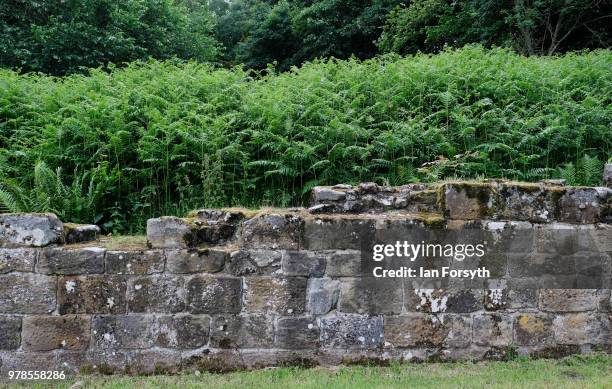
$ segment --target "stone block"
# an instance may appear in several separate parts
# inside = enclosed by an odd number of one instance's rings
[[[490,219],[500,212],[501,204],[498,191],[492,184],[471,182],[460,182],[458,183],[448,183],[443,185],[445,213],[450,219],[470,220],[481,219]]]
[[[602,217],[602,208],[601,204],[608,197],[607,188],[566,188],[564,191],[557,194],[557,212],[556,219],[562,222],[587,224],[601,221]]]
[[[104,261],[105,249],[96,247],[89,247],[85,248],[71,249],[64,247],[50,247],[42,250],[39,261],[36,266],[37,272],[45,274],[71,275],[88,274],[100,274],[104,272]]]
[[[470,315],[450,314],[445,314],[442,319],[450,325],[450,330],[444,342],[444,346],[450,348],[460,348],[464,349],[469,347],[472,342],[472,325],[473,321]]]
[[[603,181],[604,183],[608,188],[612,188],[612,163],[606,163],[604,167]]]
[[[96,313],[101,314],[118,314],[125,313],[126,309],[126,282],[125,277],[109,275],[92,275],[90,276],[67,276],[58,278],[58,287],[57,291],[58,299],[58,309],[60,314],[92,314]]]
[[[442,347],[448,336],[452,326],[451,321],[445,321],[443,316],[417,313],[411,313],[407,315],[385,317],[384,330],[385,340],[396,347]]]
[[[20,274],[14,273],[0,276],[0,313],[41,314],[53,312],[56,307],[56,278],[37,274],[30,274],[24,273]]]
[[[160,273],[164,271],[164,259],[162,250],[148,250],[144,251],[107,251],[105,260],[106,262],[106,272],[110,274],[115,274],[138,275]]]
[[[362,315],[350,314],[343,314],[339,315],[329,316],[320,318],[320,340],[323,347],[347,349],[347,348],[374,349],[381,346],[384,342],[383,327],[383,322],[382,317],[370,317]]]
[[[549,289],[547,290],[541,290],[539,294],[540,298],[540,310],[552,312],[575,312],[597,310],[600,305],[600,301],[601,297],[596,289]]]
[[[362,246],[366,246],[374,238],[375,226],[374,220],[370,219],[356,218],[342,218],[331,216],[319,216],[306,219],[305,224],[304,243],[305,249],[310,250],[347,249],[361,250]]]
[[[331,188],[325,187],[314,187],[311,192],[311,205],[315,205],[324,203],[329,202],[336,202],[345,200],[346,196],[345,192]]]
[[[291,276],[322,277],[325,272],[326,261],[324,256],[308,251],[283,251],[282,256],[282,271],[284,275]]]
[[[88,242],[97,240],[101,231],[97,225],[82,224],[66,223],[64,225],[64,244],[72,244],[84,242]]]
[[[186,282],[187,294],[187,309],[193,313],[238,313],[241,309],[241,299],[242,287],[240,278],[201,276],[195,276]]]
[[[130,278],[128,282],[128,312],[132,312],[143,313],[148,312],[171,313],[181,312],[185,310],[186,293],[184,288],[185,283],[183,278],[179,276],[158,275],[160,276],[154,276]]]
[[[467,313],[477,311],[483,308],[483,291],[476,289],[467,289],[463,290],[455,289],[448,290],[440,289],[421,288],[421,289],[406,290],[405,306],[407,310],[431,313]]]
[[[320,333],[316,320],[312,318],[300,318],[286,317],[284,318],[279,318],[276,323],[276,328],[275,345],[280,348],[289,349],[318,349]]]
[[[337,304],[340,293],[340,281],[327,278],[313,278],[308,281],[307,311],[314,315],[323,315],[328,313],[337,307]]]
[[[332,251],[318,252],[327,258],[326,268],[326,275],[332,277],[356,277],[361,275],[361,252],[357,250],[336,250]]]
[[[250,312],[272,312],[284,314],[300,314],[304,312],[306,300],[307,282],[306,278],[299,278],[251,277],[244,279],[245,284],[244,305],[246,310]]]
[[[556,342],[560,344],[609,344],[612,338],[609,316],[604,314],[580,312],[582,313],[571,313],[554,316],[553,327]]]
[[[166,267],[169,272],[179,274],[206,272],[211,273],[215,273],[222,270],[228,258],[228,253],[227,251],[210,248],[204,249],[174,250],[166,250]]]
[[[160,347],[184,349],[192,349],[202,347],[208,343],[210,328],[210,316],[180,314],[178,315],[158,316],[156,322],[155,327],[156,345]]]
[[[555,211],[555,205],[544,186],[533,183],[501,183],[499,188],[500,194],[503,204],[501,215],[504,219],[511,220],[523,220],[538,223],[545,223],[553,220]]]
[[[301,241],[303,225],[302,218],[294,214],[262,214],[245,221],[243,224],[241,241],[244,247],[250,248],[271,249],[280,249],[295,250],[300,249],[302,245]]]
[[[30,272],[34,271],[34,266],[36,262],[37,250],[28,248],[0,248],[0,274],[14,271],[21,272]]]
[[[146,375],[163,373],[168,375],[175,374],[179,371],[181,358],[181,352],[177,350],[167,349],[154,349],[142,350],[133,350],[126,353],[127,361],[125,372],[126,374],[137,375]]]
[[[338,307],[340,311],[350,313],[371,314],[369,315],[401,313],[403,309],[403,284],[402,279],[398,278],[388,279],[369,278],[345,278],[341,280],[341,289]]]
[[[56,357],[55,353],[43,352],[10,352],[7,354],[0,354],[0,374],[3,378],[8,377],[8,371],[24,370],[26,371],[33,370],[31,371],[54,370],[56,367]]]
[[[480,346],[489,346],[500,347],[509,346],[513,341],[513,320],[510,315],[497,313],[491,314],[474,315],[473,324],[473,339],[474,343]]]
[[[547,344],[552,344],[554,341],[554,337],[552,325],[552,317],[546,314],[534,313],[526,313],[515,316],[513,330],[514,328],[514,342],[520,346],[537,346]]]
[[[274,339],[272,316],[261,314],[247,314],[245,315],[231,316],[227,315],[215,317],[212,322],[211,329],[211,347],[224,349],[247,348],[269,348],[273,345]]]
[[[575,277],[575,259],[572,255],[550,254],[508,254],[508,275],[512,278],[519,278],[530,277],[541,278],[545,276],[554,276],[571,275]]]
[[[131,315],[123,316],[114,315],[112,316],[95,316],[92,320],[92,332],[94,340],[94,347],[98,349],[137,349],[150,348],[155,344],[153,316]]]
[[[13,316],[0,316],[0,350],[15,350],[19,348],[21,343],[21,335],[22,321],[21,317]]]
[[[172,216],[164,216],[159,218],[151,219],[147,220],[147,239],[150,245],[155,248],[184,248],[193,247],[196,240],[197,233],[194,225],[187,220]]]
[[[49,213],[22,213],[20,214],[0,214],[0,246],[5,245],[17,245],[41,247],[54,243],[61,243],[63,232],[63,223],[58,219],[56,215]]]
[[[90,337],[90,318],[85,316],[67,315],[63,316],[25,316],[23,320],[22,345],[23,349],[29,351],[48,351],[57,349],[72,350],[84,350],[88,348]]]

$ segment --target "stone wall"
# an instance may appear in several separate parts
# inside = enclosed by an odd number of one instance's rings
[[[222,371],[233,368],[291,364],[337,364],[373,360],[405,360],[503,359],[516,354],[552,357],[596,351],[612,352],[611,304],[612,232],[612,190],[605,188],[568,188],[550,183],[530,184],[492,181],[483,183],[461,182],[384,188],[373,184],[314,188],[311,208],[252,210],[197,210],[184,218],[163,217],[147,221],[147,238],[120,239],[100,237],[98,227],[64,224],[52,214],[0,215],[0,374],[4,378],[8,370],[120,371],[143,372],[189,369]],[[391,239],[461,243],[485,242],[486,254],[474,260],[456,261],[444,257],[424,258],[420,266],[487,267],[492,273],[486,278],[465,280],[392,278],[379,279],[372,276],[368,251],[372,242]],[[382,264],[395,267],[399,258],[392,258]]]

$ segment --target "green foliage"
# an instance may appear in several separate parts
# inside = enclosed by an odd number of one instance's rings
[[[228,71],[197,63],[157,62],[136,63],[109,73],[94,69],[89,76],[75,75],[59,78],[0,70],[0,201],[6,209],[53,210],[67,220],[98,223],[116,232],[142,230],[147,218],[167,214],[181,214],[196,207],[234,205],[292,205],[304,202],[309,189],[316,185],[370,181],[397,185],[420,180],[435,180],[450,177],[503,177],[527,181],[563,176],[568,162],[578,167],[573,184],[597,184],[602,177],[601,162],[612,156],[612,52],[605,50],[553,57],[523,57],[506,50],[471,47],[446,51],[434,56],[420,55],[404,58],[391,56],[364,61],[316,61],[284,73],[267,72],[263,75],[237,68]]]
[[[0,4],[0,66],[21,69],[25,71],[38,71],[56,75],[80,71],[85,67],[96,67],[110,63],[120,64],[124,62],[151,57],[165,59],[175,56],[203,61],[214,59],[218,53],[218,44],[213,36],[214,23],[207,8],[200,3],[185,4],[172,0],[71,0],[67,1],[51,0],[32,1],[16,0],[2,0]]]
[[[515,48],[519,52],[530,55],[539,54],[549,55],[561,51],[602,47],[609,48],[612,42],[609,25],[612,14],[612,8],[609,3],[599,0],[547,0],[533,1],[525,0],[509,1],[475,0],[459,1],[437,0],[413,0],[404,7],[398,7],[390,13],[378,42],[381,52],[412,53],[419,51],[436,52],[448,45],[457,47],[469,43],[478,43],[489,46],[494,45],[501,45]]]

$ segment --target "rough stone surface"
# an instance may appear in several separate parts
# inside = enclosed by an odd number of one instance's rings
[[[449,334],[452,326],[441,317],[435,315],[412,313],[407,315],[386,317],[384,326],[385,340],[396,347],[441,347]]]
[[[549,315],[536,313],[525,313],[525,314],[516,315],[514,323],[514,339],[516,344],[523,346],[533,346],[553,343],[554,339],[552,329],[552,319]]]
[[[554,318],[553,325],[554,334],[556,342],[560,344],[585,344],[589,343],[594,344],[608,344],[612,340],[612,336],[609,316],[604,314],[590,313],[583,312],[581,313],[571,313],[558,315]]]
[[[72,244],[84,242],[94,241],[98,239],[101,229],[96,225],[65,223],[64,226],[64,243],[68,244]]]
[[[607,163],[604,168],[603,181],[605,185],[609,188],[612,188],[612,163]]]
[[[381,317],[369,317],[358,315],[345,314],[323,317],[320,320],[320,339],[323,347],[341,348],[354,348],[371,349],[376,348],[383,344],[384,340],[383,329],[383,321]]]
[[[304,243],[306,249],[311,250],[346,249],[360,250],[367,242],[364,242],[364,238],[373,236],[374,228],[374,223],[372,220],[354,219],[342,219],[330,217],[314,217],[305,220],[305,236]]]
[[[496,189],[491,184],[482,184],[472,183],[468,184],[460,183],[451,183],[444,186],[445,204],[445,212],[450,219],[472,220],[477,219],[485,219],[494,216],[499,201]]]
[[[301,251],[284,251],[282,255],[282,270],[285,275],[290,276],[299,276],[322,277],[325,271],[326,260],[324,256],[315,254],[311,252]]]
[[[318,348],[320,333],[316,320],[309,318],[290,318],[278,318],[276,325],[276,336],[275,343],[277,347],[288,349],[307,349]]]
[[[315,278],[309,280],[308,287],[308,291],[307,310],[314,315],[323,315],[328,313],[337,307],[338,300],[340,293],[340,281],[327,278]]]
[[[166,250],[166,265],[169,272],[179,274],[204,272],[215,273],[222,270],[229,254],[224,250],[210,249],[191,249],[189,250]]]
[[[184,285],[185,283],[183,278],[179,276],[171,276],[162,275],[158,276],[154,276],[131,278],[128,283],[128,311],[133,312],[142,313],[146,312],[173,313],[181,312],[185,310],[185,303],[186,295]]]
[[[164,258],[162,250],[148,250],[144,251],[107,251],[105,259],[106,263],[106,273],[119,274],[136,275],[161,273],[164,269]]]
[[[208,343],[210,324],[211,321],[209,316],[180,314],[172,316],[158,316],[156,322],[155,330],[156,338],[156,344],[160,347],[182,349],[191,349],[201,347]]]
[[[59,277],[57,293],[58,299],[58,310],[60,314],[121,314],[126,312],[126,281],[124,277],[108,275],[90,275],[92,276]]]
[[[238,278],[203,276],[195,276],[186,282],[187,302],[187,309],[193,313],[238,313],[241,309],[241,280]]]
[[[557,220],[564,222],[575,223],[593,223],[599,221],[601,216],[601,210],[600,203],[603,197],[596,188],[568,188],[558,200],[557,209]]]
[[[26,316],[23,320],[23,338],[22,349],[29,351],[48,351],[57,349],[76,350],[83,350],[87,348],[89,344],[90,330],[90,318],[85,316],[66,315],[57,317],[53,316]]]
[[[151,246],[157,248],[187,248],[191,246],[194,239],[193,236],[194,234],[192,225],[183,219],[172,216],[166,216],[155,219],[149,219],[147,222],[147,239]]]
[[[0,274],[14,271],[23,272],[31,272],[34,270],[34,266],[36,262],[37,253],[36,249],[22,248],[0,248]]]
[[[41,251],[40,258],[36,267],[38,272],[45,274],[74,275],[83,274],[99,274],[104,272],[104,261],[105,249],[96,247],[91,247],[75,249],[69,249],[62,247],[54,248],[46,248]]]
[[[56,307],[56,278],[35,274],[25,274],[12,273],[14,274],[0,275],[0,313],[37,314],[43,314],[53,312]]]
[[[601,297],[595,289],[552,289],[550,290],[544,290],[540,291],[540,308],[542,311],[557,312],[574,312],[596,310],[599,306]]]
[[[299,314],[303,313],[305,309],[307,282],[306,278],[298,278],[253,277],[249,278],[245,278],[245,286],[244,303],[246,310],[254,312],[272,312],[284,314]]]
[[[94,340],[95,348],[100,349],[140,349],[152,347],[155,339],[154,334],[154,327],[153,318],[146,316],[138,316],[130,315],[128,316],[95,316],[92,320],[92,331]]]
[[[240,348],[269,348],[272,346],[274,339],[273,325],[271,316],[262,314],[248,314],[250,315],[228,316],[218,316],[213,319],[211,330],[211,346],[217,348],[231,349]]]
[[[473,324],[473,340],[475,344],[482,346],[496,346],[501,347],[510,345],[513,341],[513,335],[512,331],[513,325],[513,321],[511,316],[506,314],[495,314],[479,315],[474,317]]]
[[[48,213],[46,214],[0,214],[0,245],[18,245],[42,247],[52,243],[58,243],[61,241],[63,232],[63,223],[53,214]]]
[[[338,305],[340,311],[349,313],[388,314],[401,313],[403,308],[403,284],[401,279],[352,278],[350,279],[342,279],[340,296]]]
[[[0,316],[0,350],[14,350],[19,348],[21,343],[21,333],[22,321],[20,317],[12,316]]]
[[[245,247],[296,250],[301,247],[301,240],[303,220],[299,216],[292,214],[264,214],[248,220],[243,223],[242,242]]]
[[[327,258],[326,269],[326,275],[332,277],[356,277],[361,275],[361,252],[357,250],[336,250],[332,251],[320,252]]]

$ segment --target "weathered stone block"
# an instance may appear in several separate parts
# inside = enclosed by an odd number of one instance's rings
[[[125,371],[126,374],[137,375],[159,374],[161,371],[165,374],[173,374],[177,373],[180,366],[179,363],[181,360],[181,352],[177,350],[159,349],[139,350],[141,349],[127,352],[127,363]]]
[[[606,163],[604,167],[603,181],[604,183],[608,188],[612,188],[612,163]]]
[[[112,274],[122,274],[135,275],[161,273],[164,269],[164,259],[162,250],[148,250],[144,251],[106,251],[106,272]]]
[[[128,281],[128,311],[141,313],[146,312],[175,313],[185,311],[185,297],[184,279],[180,277],[162,275],[155,276],[132,278]]]
[[[58,243],[62,240],[63,224],[56,215],[49,213],[44,214],[26,213],[20,214],[0,214],[0,245],[20,245],[41,247],[53,243]]]
[[[535,250],[539,253],[558,253],[564,255],[570,255],[582,251],[588,252],[596,250],[595,242],[589,230],[581,228],[582,227],[564,223],[553,223],[534,226],[535,238]]]
[[[153,320],[152,316],[134,315],[126,316],[95,316],[92,320],[92,328],[95,347],[101,349],[139,349],[152,347],[154,343]]]
[[[374,221],[370,219],[364,219],[342,218],[331,216],[321,216],[306,219],[305,224],[304,242],[306,250],[350,249],[359,250],[370,240],[374,237],[375,225]]]
[[[54,353],[26,352],[11,352],[7,354],[0,354],[1,363],[0,366],[0,373],[3,378],[8,376],[8,371],[25,370],[39,371],[44,370],[52,370],[56,368],[56,357]]]
[[[324,347],[339,348],[355,348],[370,349],[379,347],[384,343],[383,326],[383,321],[381,317],[370,317],[353,314],[338,315],[325,317],[320,318],[320,338],[321,342]]]
[[[75,350],[83,350],[88,347],[90,335],[90,317],[67,315],[65,316],[26,316],[23,320],[23,341],[22,346],[24,350],[31,351],[48,351],[56,349]]]
[[[270,316],[261,314],[247,314],[249,315],[229,316],[218,316],[214,318],[211,327],[211,346],[217,348],[231,349],[238,348],[269,348],[273,345],[274,338],[272,318]]]
[[[483,308],[483,291],[475,289],[456,290],[432,289],[427,288],[425,289],[417,289],[410,290],[406,290],[406,298],[405,305],[407,310],[432,313],[465,313],[477,311]]]
[[[332,277],[356,277],[361,275],[361,252],[357,250],[335,250],[333,251],[319,252],[327,258],[326,269],[326,275]]]
[[[70,244],[93,241],[97,240],[99,235],[101,231],[97,225],[78,224],[70,223],[64,223],[64,243]]]
[[[314,205],[329,202],[343,201],[346,197],[346,193],[342,191],[330,188],[324,187],[314,187],[311,192],[311,204]]]
[[[147,220],[147,239],[151,246],[157,248],[187,248],[193,246],[195,233],[193,225],[184,219],[172,216],[166,216],[154,219]]]
[[[66,277],[60,277],[58,281],[58,287],[57,291],[58,299],[58,309],[60,314],[102,313],[109,314],[116,314],[125,313],[126,309],[126,279],[120,276],[104,275],[92,275],[90,276]]]
[[[166,265],[169,272],[179,274],[205,272],[214,273],[222,270],[228,257],[228,252],[223,250],[211,249],[192,249],[188,250],[166,250]]]
[[[552,276],[571,275],[575,276],[575,259],[572,255],[550,254],[508,254],[508,275],[512,278],[532,277],[541,278],[544,276]]]
[[[37,251],[36,249],[22,248],[0,248],[0,274],[14,271],[23,272],[32,272],[34,269],[34,265],[36,261]]]
[[[303,313],[305,309],[307,280],[303,278],[252,277],[250,278],[245,278],[245,286],[244,303],[246,311],[255,312],[272,312],[288,314],[299,314]]]
[[[291,250],[295,250],[300,249],[303,224],[302,218],[294,214],[263,214],[255,217],[244,222],[241,241],[245,247],[254,248],[286,249]]]
[[[187,291],[187,309],[193,313],[238,313],[241,309],[241,278],[202,276],[195,276],[188,281],[186,285]]]
[[[513,326],[513,320],[510,315],[494,313],[496,314],[486,314],[474,316],[473,323],[473,340],[475,344],[482,346],[492,346],[501,347],[510,345],[513,341],[513,334],[512,330]]]
[[[557,213],[556,217],[559,221],[571,223],[593,223],[601,221],[602,211],[601,202],[605,200],[608,195],[607,188],[568,188],[558,195],[557,208]]]
[[[444,346],[450,348],[468,348],[472,342],[472,318],[468,315],[445,314],[442,319],[450,325],[450,330],[444,342]]]
[[[19,348],[21,343],[21,336],[22,318],[15,316],[0,316],[0,350],[14,350]]]
[[[35,274],[9,274],[0,276],[0,313],[40,314],[54,312],[56,305],[56,278]]]
[[[514,342],[521,346],[533,346],[546,344],[550,344],[554,342],[552,323],[552,319],[550,315],[535,313],[524,313],[516,316],[514,322]]]
[[[276,332],[275,343],[277,347],[288,349],[310,349],[317,348],[319,344],[319,338],[320,334],[319,328],[315,320],[311,318],[278,318],[276,325]]]
[[[595,289],[549,289],[540,291],[540,308],[542,311],[557,312],[574,312],[596,310],[599,306],[601,297]]]
[[[82,274],[99,274],[104,272],[104,261],[105,249],[96,247],[91,247],[75,249],[70,249],[63,247],[50,247],[42,250],[39,261],[36,266],[37,272],[45,274],[75,275]]]
[[[609,344],[612,339],[612,335],[611,331],[609,315],[593,313],[571,313],[555,316],[553,323],[554,333],[556,342],[560,344]]]
[[[172,316],[158,316],[155,327],[156,343],[159,347],[186,349],[200,348],[208,343],[211,320],[209,316],[179,314]]]
[[[554,217],[555,205],[544,186],[533,183],[500,183],[500,194],[503,204],[501,215],[504,219],[511,220],[524,220],[539,223],[543,223],[551,221]]]
[[[471,220],[493,218],[499,211],[501,204],[497,190],[493,185],[485,183],[467,182],[461,183],[445,183],[443,189],[444,195],[445,214],[451,219]]]
[[[314,315],[323,315],[328,313],[332,310],[336,308],[340,292],[340,281],[326,278],[313,278],[308,281],[308,291],[307,310]]]
[[[485,243],[485,249],[488,255],[490,253],[504,255],[522,253],[526,254],[533,252],[535,235],[534,230],[534,225],[528,222],[514,221],[489,221],[483,223],[485,230],[483,231],[475,230],[475,243]],[[461,238],[468,231],[472,232],[474,230],[464,230],[459,232],[459,243],[466,238]]]
[[[451,329],[451,325],[450,321],[446,321],[441,317],[434,315],[416,313],[412,313],[407,315],[385,317],[384,330],[385,340],[396,347],[442,347]]]
[[[589,231],[593,239],[596,248],[601,252],[612,252],[612,224],[607,224],[599,223],[594,226],[595,228]]]
[[[227,272],[235,276],[243,276],[251,274],[258,274],[258,267],[251,258],[250,253],[245,250],[238,250],[240,251],[235,251],[230,254],[227,266]]]
[[[322,277],[325,272],[326,261],[324,256],[308,251],[283,251],[282,256],[282,270],[284,275],[291,276]]]
[[[350,313],[373,314],[386,314],[401,313],[403,308],[403,280],[398,278],[390,279],[369,278],[346,278],[341,280],[341,289],[338,307],[340,311]]]
[[[490,287],[484,291],[484,308],[489,311],[494,311],[503,310],[507,308],[509,304],[509,290],[504,287]]]

